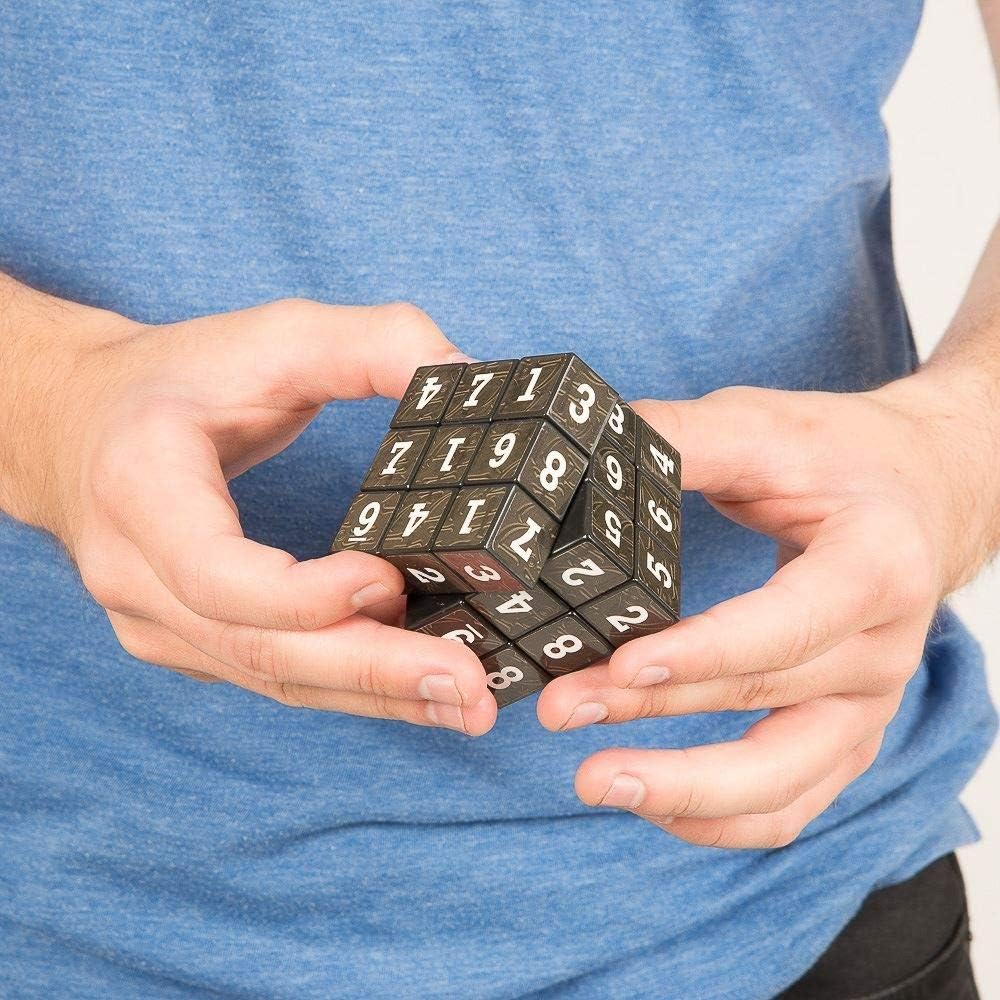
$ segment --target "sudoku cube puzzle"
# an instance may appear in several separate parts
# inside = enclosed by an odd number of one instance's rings
[[[335,539],[333,551],[355,549],[381,556],[400,568],[409,593],[406,628],[467,643],[483,663],[489,685],[501,708],[541,689],[552,677],[596,663],[629,639],[666,628],[678,620],[680,595],[680,456],[670,444],[630,408],[606,382],[574,354],[557,354],[512,360],[433,366],[418,369],[400,402],[389,429]]]

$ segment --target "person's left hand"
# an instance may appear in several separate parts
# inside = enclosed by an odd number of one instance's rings
[[[538,699],[538,718],[550,730],[702,712],[773,709],[736,741],[682,749],[608,749],[588,758],[577,771],[576,792],[586,804],[626,808],[691,843],[724,847],[772,847],[787,844],[876,759],[885,729],[899,707],[905,685],[919,664],[930,623],[942,596],[974,574],[985,555],[977,520],[984,516],[975,473],[988,454],[973,402],[951,403],[957,394],[923,373],[871,392],[846,395],[732,388],[682,403],[641,402],[635,408],[681,451],[685,489],[701,491],[721,513],[778,541],[778,571],[764,586],[683,620],[664,632],[633,640],[600,665],[555,679]]]

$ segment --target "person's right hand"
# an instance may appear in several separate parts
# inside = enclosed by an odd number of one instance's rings
[[[72,395],[72,407],[34,399],[17,429],[15,446],[36,451],[45,468],[16,490],[20,502],[11,514],[54,531],[75,559],[87,589],[105,609],[122,647],[141,660],[210,680],[227,681],[290,705],[449,727],[477,736],[491,729],[497,713],[479,659],[463,644],[397,628],[403,579],[390,563],[359,552],[343,552],[297,563],[291,554],[245,539],[226,481],[288,446],[328,400],[401,395],[416,367],[461,358],[431,320],[414,306],[340,307],[287,299],[239,312],[157,327],[109,319],[100,338],[80,349],[60,390]]]

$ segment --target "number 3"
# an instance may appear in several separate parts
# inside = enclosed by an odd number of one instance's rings
[[[579,424],[583,424],[589,419],[593,405],[596,401],[596,394],[593,388],[589,384],[581,383],[576,387],[581,397],[579,401],[571,401],[569,408],[569,413],[572,419]]]

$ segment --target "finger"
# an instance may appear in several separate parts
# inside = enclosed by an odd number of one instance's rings
[[[683,458],[682,481],[683,489],[698,491],[723,500],[753,500],[773,492],[779,469],[783,494],[796,483],[801,457],[796,430],[799,423],[789,408],[795,404],[782,391],[742,387],[728,387],[691,400],[677,401],[639,400],[632,404],[635,410],[680,451]],[[793,395],[799,402],[806,393],[798,392]]]
[[[139,617],[130,617],[131,630],[122,645],[141,644],[142,651],[133,654],[150,662],[160,662],[157,643],[166,635],[176,636],[205,656],[210,663],[220,663],[268,683],[305,685],[392,698],[429,700],[467,706],[478,702],[488,691],[485,672],[478,658],[463,643],[399,629],[359,614],[332,626],[308,631],[279,630],[201,618],[174,599],[149,572],[145,580],[137,577],[132,584],[153,617],[142,630]],[[197,668],[195,663],[185,662],[185,666]]]
[[[163,411],[148,415],[140,425],[119,439],[119,453],[113,467],[101,479],[101,507],[115,525],[141,552],[164,585],[189,609],[204,618],[275,628],[314,629],[340,620],[363,608],[401,595],[404,583],[399,572],[385,561],[360,552],[343,552],[299,562],[289,553],[245,538],[212,442],[186,416]]]
[[[214,658],[270,683],[306,685],[393,698],[435,700],[447,704],[472,705],[488,693],[485,670],[478,659],[464,643],[402,630],[359,615],[332,626],[308,632],[279,631],[235,624],[227,625],[185,616],[177,621],[177,632],[192,644]]]
[[[416,724],[451,728],[472,735],[481,735],[494,726],[497,710],[495,699],[486,694],[473,705],[455,705],[422,699],[400,699],[379,695],[334,690],[302,684],[266,680],[211,657],[154,622],[132,616],[110,612],[109,617],[123,648],[137,659],[209,682],[225,681],[289,706],[341,712],[375,718],[396,719]]]
[[[224,316],[223,333],[214,337],[215,352],[232,358],[232,352],[253,350],[256,370],[264,372],[272,386],[271,399],[284,406],[311,407],[336,399],[357,399],[378,395],[399,399],[418,367],[471,360],[452,344],[428,315],[413,304],[399,302],[373,306],[340,306],[305,300],[283,300]],[[203,362],[209,376],[217,369],[219,357],[209,356]],[[211,317],[212,329],[219,330],[221,317]]]
[[[668,816],[717,817],[776,811],[785,807],[832,772],[857,745],[880,731],[888,720],[863,701],[835,696],[775,710],[749,728],[740,740],[689,748],[665,750],[610,749],[586,759],[577,772],[576,791],[584,803],[630,809],[646,817]]]
[[[385,698],[351,692],[336,691],[299,685],[273,685],[245,675],[238,675],[231,679],[232,683],[290,707],[342,713],[357,716],[400,721],[422,726],[451,729],[472,736],[481,736],[490,730],[496,721],[497,705],[494,698],[488,694],[473,706],[454,706],[427,701]]]
[[[786,564],[761,588],[733,598],[660,632],[632,640],[611,656],[611,677],[622,686],[640,686],[669,679],[674,683],[686,683],[751,672],[786,669],[815,658],[855,634],[889,621],[896,612],[891,583],[892,566],[875,549],[866,533],[867,521],[834,517],[802,555]]]
[[[771,849],[786,846],[798,838],[809,823],[828,809],[846,787],[869,769],[876,758],[881,744],[881,737],[875,737],[857,746],[832,773],[785,808],[774,813],[742,815],[715,819],[681,818],[672,819],[660,818],[655,823],[675,836],[692,844],[722,848]]]
[[[134,603],[146,610],[141,615],[129,614],[122,619],[132,628],[122,644],[141,642],[145,651],[137,656],[155,663],[157,647],[147,639],[159,640],[165,630],[216,662],[272,683],[307,685],[394,698],[416,698],[462,705],[473,705],[487,692],[486,675],[478,658],[463,643],[403,630],[359,614],[336,625],[309,631],[276,630],[202,618],[177,601],[146,565],[132,563],[129,583]]]
[[[746,711],[782,707],[836,694],[883,696],[902,688],[920,663],[923,645],[918,635],[895,628],[885,627],[856,635],[829,652],[802,665],[785,670],[753,672],[701,682],[685,683],[666,683],[640,688],[622,688],[613,682],[608,666],[595,666],[556,678],[541,693],[536,707],[540,724],[553,731],[576,729],[596,722],[614,724],[642,718],[667,717],[707,712]]]

